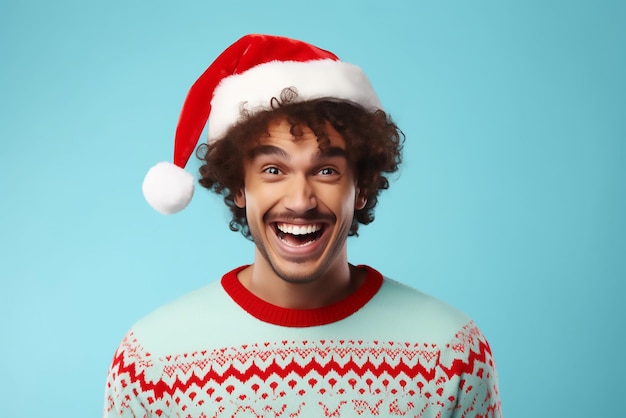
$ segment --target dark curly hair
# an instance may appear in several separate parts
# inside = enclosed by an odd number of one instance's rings
[[[297,101],[297,92],[292,89],[285,89],[279,98],[272,99],[270,109],[254,113],[242,110],[242,116],[239,122],[217,141],[199,146],[196,153],[203,163],[199,170],[201,176],[199,183],[204,187],[222,196],[233,216],[229,224],[231,231],[240,231],[246,238],[251,239],[244,208],[237,207],[234,202],[235,195],[244,187],[244,160],[250,157],[250,144],[265,135],[271,122],[284,118],[291,124],[291,132],[297,139],[301,134],[301,127],[306,126],[316,135],[321,149],[328,145],[329,141],[325,129],[326,123],[330,123],[346,142],[350,163],[354,169],[358,187],[367,199],[365,207],[355,212],[349,235],[357,235],[359,223],[368,224],[374,220],[374,211],[380,192],[390,186],[386,175],[397,171],[401,162],[404,135],[383,110],[368,111],[356,104],[328,99],[324,99],[302,102]]]

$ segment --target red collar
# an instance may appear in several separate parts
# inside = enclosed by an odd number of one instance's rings
[[[259,320],[276,325],[291,327],[307,327],[325,325],[347,318],[368,303],[380,288],[383,282],[383,277],[379,272],[368,266],[363,265],[357,266],[367,269],[368,273],[362,285],[353,293],[340,301],[324,307],[312,309],[290,309],[277,306],[260,299],[245,288],[237,278],[237,274],[248,266],[244,265],[225,274],[221,280],[221,285],[230,297],[247,312]]]

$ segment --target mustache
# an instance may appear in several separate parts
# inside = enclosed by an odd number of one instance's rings
[[[292,221],[320,222],[327,223],[334,223],[337,217],[331,213],[325,213],[319,212],[316,208],[303,213],[285,212],[269,213],[264,216],[264,221],[269,223],[274,222],[283,221],[287,222]]]

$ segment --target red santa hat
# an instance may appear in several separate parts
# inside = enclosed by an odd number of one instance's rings
[[[188,93],[182,109],[175,135],[173,163],[163,162],[156,165],[148,171],[142,187],[145,198],[154,209],[164,214],[172,214],[184,209],[193,197],[194,177],[184,169],[197,144],[208,119],[208,144],[219,140],[240,120],[242,107],[251,114],[271,108],[271,99],[279,97],[284,88],[294,88],[297,92],[297,101],[306,101],[326,98],[351,102],[369,109],[381,108],[379,100],[366,76],[359,67],[341,61],[333,53],[304,42],[283,37],[264,35],[246,35],[227,48],[195,82]]]

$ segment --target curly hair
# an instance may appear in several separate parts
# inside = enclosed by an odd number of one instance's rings
[[[251,239],[245,211],[234,203],[235,196],[244,186],[244,163],[246,158],[250,158],[250,146],[253,141],[257,141],[267,133],[268,126],[274,121],[283,118],[291,124],[291,133],[297,139],[302,133],[302,127],[306,125],[316,136],[321,150],[330,143],[325,130],[328,122],[342,136],[346,143],[351,166],[354,168],[357,185],[366,198],[365,207],[355,211],[349,235],[358,235],[359,223],[367,225],[374,220],[374,211],[380,192],[389,188],[388,175],[397,171],[401,162],[404,134],[383,110],[368,111],[356,104],[325,99],[302,102],[296,101],[297,93],[292,89],[285,89],[279,98],[272,98],[270,109],[253,113],[242,109],[241,120],[220,139],[209,144],[201,144],[195,153],[203,163],[199,170],[201,176],[199,184],[221,196],[233,215],[229,225],[231,231],[240,231],[246,238]]]

